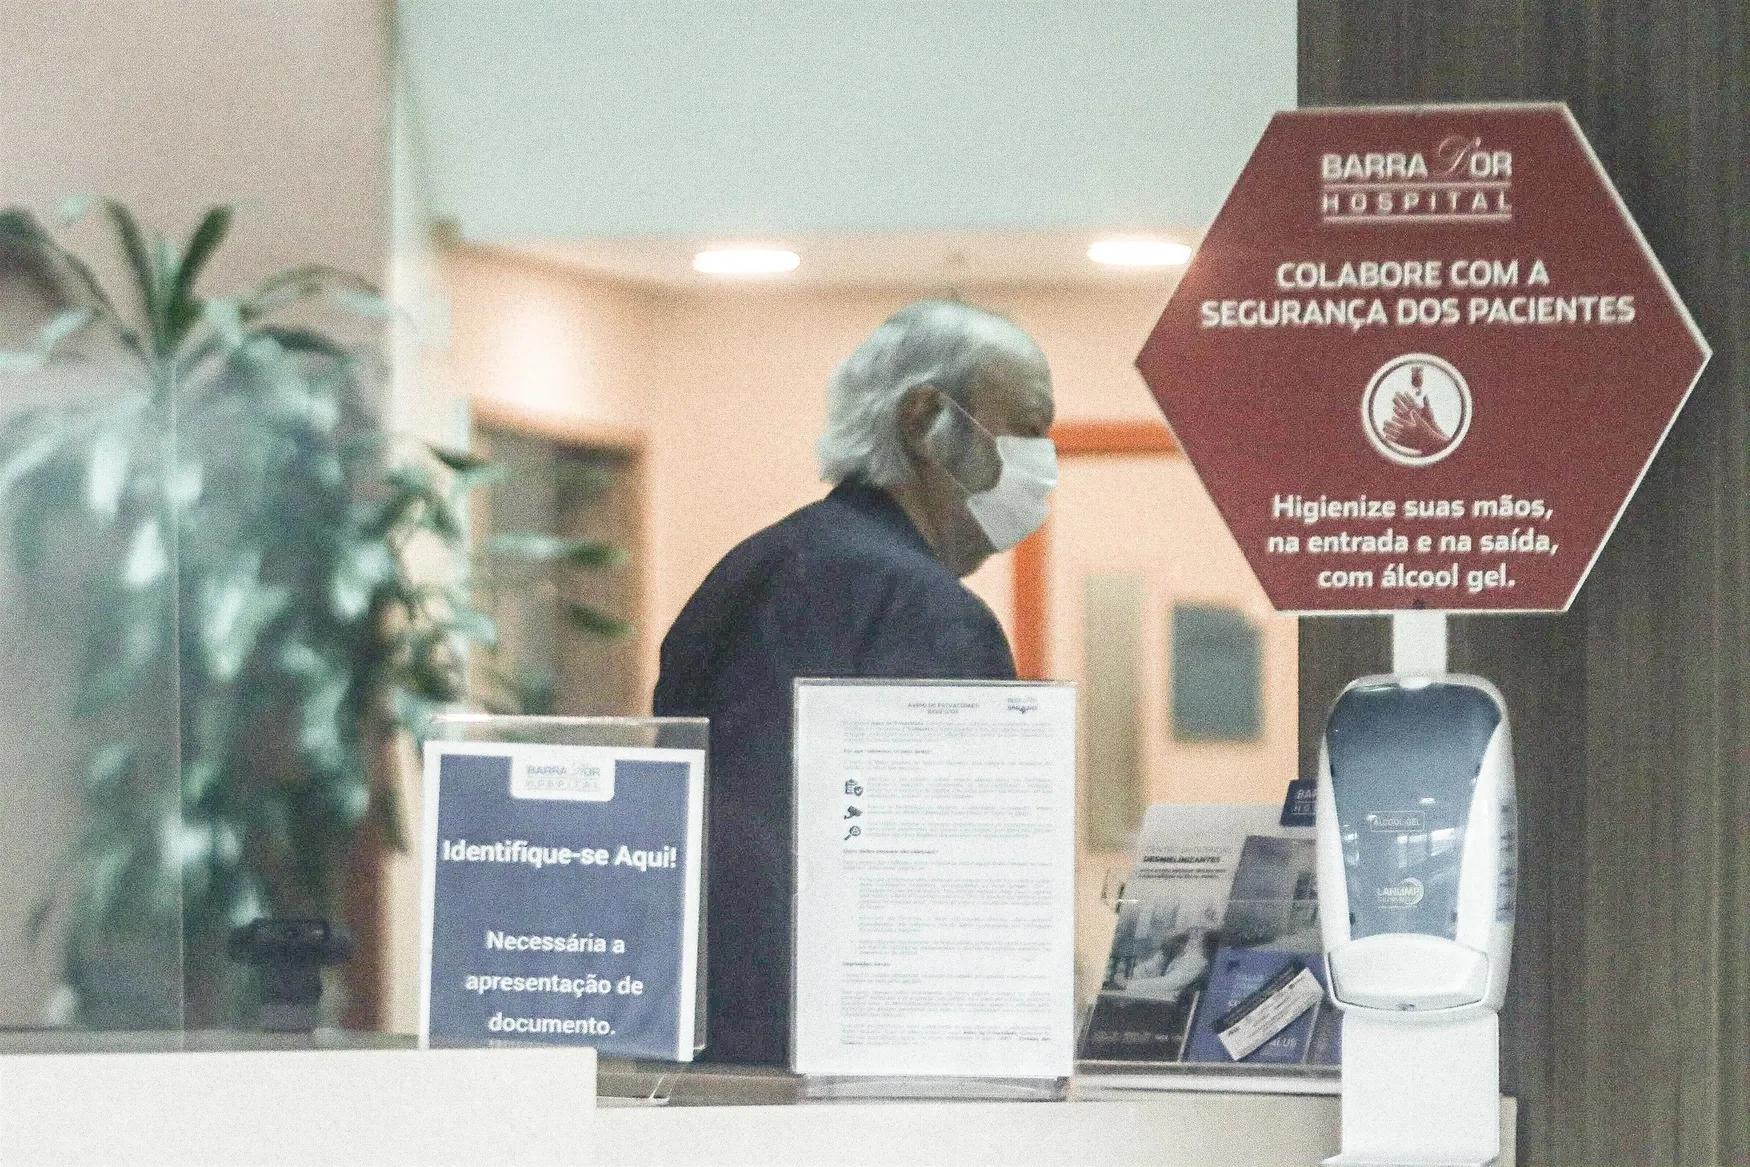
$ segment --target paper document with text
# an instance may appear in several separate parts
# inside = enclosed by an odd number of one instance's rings
[[[795,726],[797,879],[793,1067],[802,1074],[1056,1078],[1070,1075],[1073,1062],[1075,689],[1069,684],[1032,683],[797,681]]]

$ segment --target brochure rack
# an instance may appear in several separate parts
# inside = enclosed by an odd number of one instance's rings
[[[1099,992],[1080,1029],[1077,1093],[1086,1098],[1111,1091],[1184,1090],[1335,1094],[1339,1084],[1340,1026],[1324,981],[1316,892],[1314,842],[1308,830],[1274,827],[1262,807],[1157,807],[1151,811],[1137,859],[1142,869],[1101,896],[1118,917]]]

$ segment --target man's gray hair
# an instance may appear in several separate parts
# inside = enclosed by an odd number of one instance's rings
[[[1016,325],[999,316],[957,300],[921,300],[902,308],[877,327],[835,371],[827,391],[828,416],[826,430],[816,445],[823,479],[836,483],[855,478],[877,486],[895,485],[911,477],[911,467],[899,431],[897,410],[907,391],[921,384],[935,386],[967,409],[976,372],[992,358],[1007,358],[1044,371],[1045,359],[1035,342]]]

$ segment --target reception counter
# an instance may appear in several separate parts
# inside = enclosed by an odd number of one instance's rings
[[[0,1059],[0,1160],[12,1167],[274,1167],[321,1164],[619,1167],[750,1165],[765,1167],[901,1167],[905,1165],[1134,1167],[1138,1164],[1267,1167],[1312,1167],[1338,1148],[1338,1098],[1328,1095],[1160,1091],[1103,1091],[1096,1101],[1075,1089],[1062,1101],[801,1101],[797,1080],[783,1073],[705,1069],[664,1071],[597,1063],[592,1051],[548,1048],[416,1051],[385,1041],[325,1049],[271,1039],[217,1038],[105,1035],[107,1046],[87,1035],[88,1052],[66,1052],[67,1041],[14,1041]],[[1502,1099],[1504,1166],[1513,1163],[1514,1103]]]
[[[1077,1167],[1227,1167],[1313,1167],[1338,1149],[1338,1100],[1333,1097],[1166,1092],[1135,1099],[1044,1103],[949,1102],[808,1104],[790,1107],[603,1109],[596,1115],[597,1164],[690,1164],[721,1167],[848,1167],[953,1164],[969,1167],[1027,1167],[1050,1164]],[[1512,1165],[1513,1101],[1502,1099],[1503,1167]]]

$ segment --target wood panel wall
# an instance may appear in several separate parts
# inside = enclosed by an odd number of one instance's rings
[[[1750,309],[1750,2],[1742,0],[1300,0],[1299,87],[1301,105],[1552,98],[1568,102],[1714,348],[1715,358],[1571,612],[1563,616],[1453,620],[1453,667],[1491,677],[1506,693],[1517,739],[1524,857],[1514,976],[1503,1024],[1505,1084],[1521,1099],[1520,1161],[1535,1164],[1750,1164],[1750,867],[1750,724],[1745,673],[1750,662],[1750,347],[1745,342]],[[1326,708],[1343,682],[1389,662],[1387,631],[1381,620],[1303,621],[1301,638],[1303,765],[1313,759]]]

